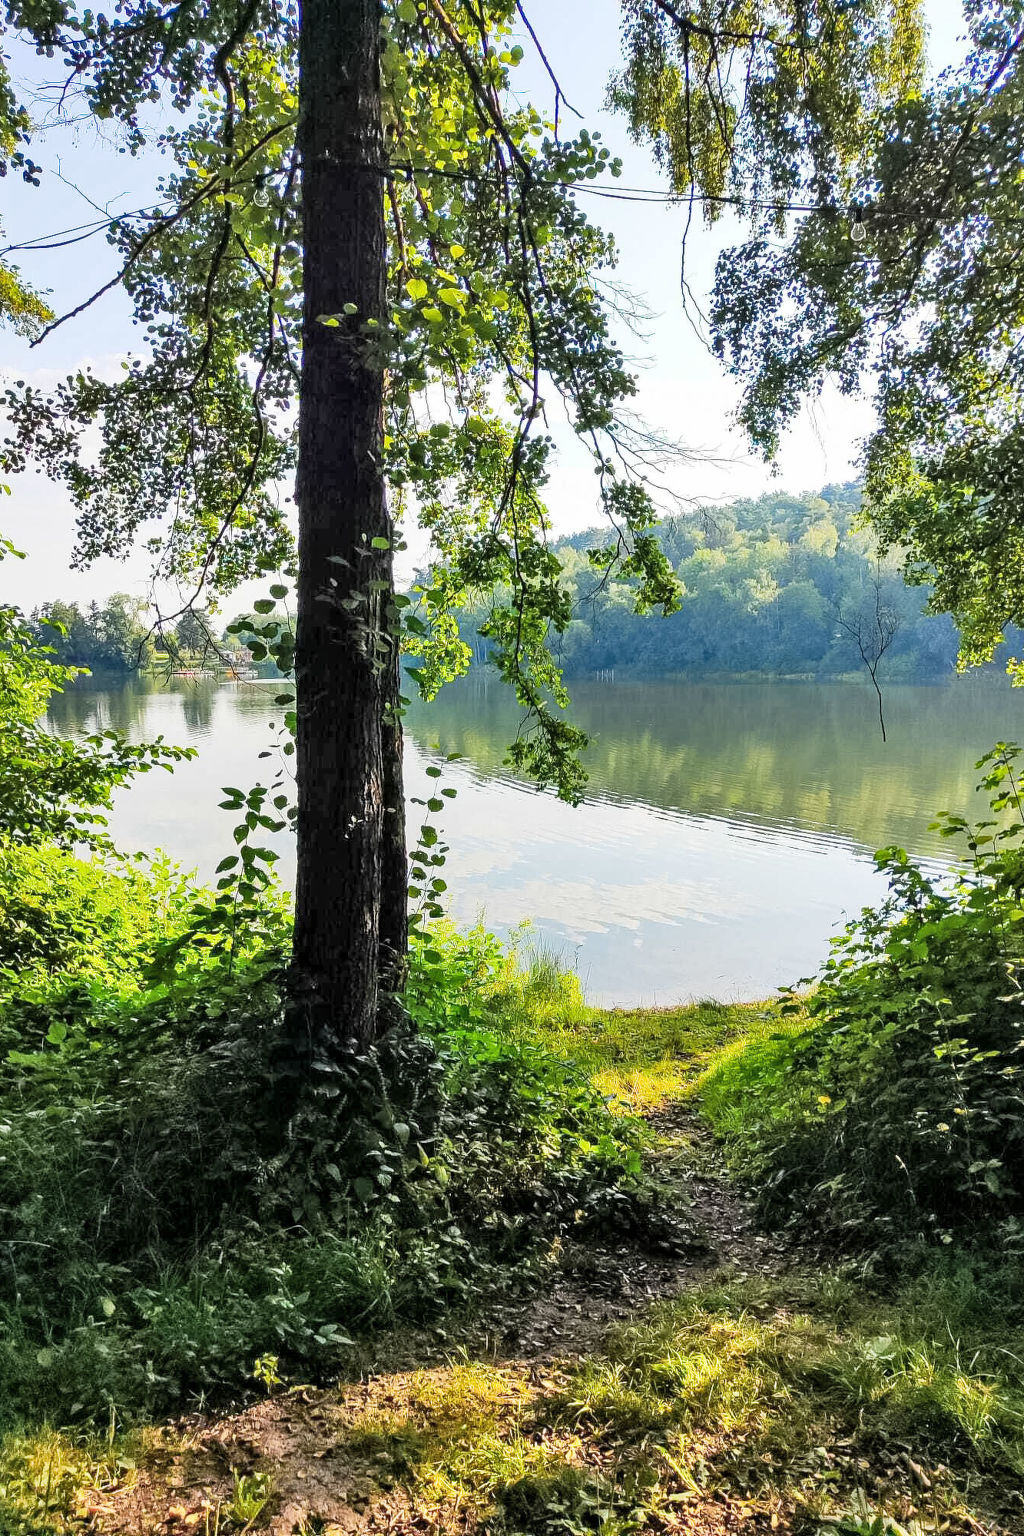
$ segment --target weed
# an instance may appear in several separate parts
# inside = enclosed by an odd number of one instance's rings
[[[937,1327],[935,1277],[926,1308],[911,1292],[891,1300],[872,1300],[851,1284],[835,1281],[738,1282],[706,1287],[678,1300],[661,1304],[643,1322],[617,1332],[607,1357],[582,1368],[563,1399],[561,1413],[577,1426],[610,1426],[624,1442],[639,1442],[652,1433],[687,1448],[741,1446],[744,1477],[772,1483],[776,1468],[792,1468],[818,1446],[839,1443],[846,1447],[823,1472],[820,1489],[856,1474],[858,1445],[912,1443],[923,1457],[964,1465],[970,1463],[1019,1475],[1024,1454],[1024,1363],[1009,1357],[1024,1337],[988,1323],[958,1332],[955,1312],[947,1309],[945,1329]]]
[[[139,1447],[134,1439],[119,1437],[111,1430],[105,1435],[63,1433],[46,1426],[33,1431],[8,1434],[0,1448],[0,1528],[6,1536],[64,1536],[91,1516],[91,1500],[115,1484],[122,1484],[134,1471]]]
[[[232,1520],[247,1529],[253,1524],[263,1511],[270,1499],[273,1487],[272,1475],[267,1471],[257,1471],[245,1474],[233,1469],[233,1494],[227,1507]]]
[[[496,1515],[492,1523],[494,1530],[506,1536],[599,1536],[617,1536],[636,1529],[643,1521],[644,1511],[633,1507],[614,1486],[587,1470],[570,1466],[539,1475],[526,1476],[500,1488],[495,1497]]]
[[[266,1354],[259,1357],[254,1361],[251,1373],[252,1379],[260,1383],[268,1394],[272,1393],[276,1389],[284,1385],[284,1379],[279,1373],[279,1358],[275,1355]]]
[[[927,1527],[918,1520],[913,1520],[905,1525],[873,1507],[862,1490],[857,1490],[847,1507],[819,1524],[818,1530],[819,1536],[876,1536],[924,1536]]]

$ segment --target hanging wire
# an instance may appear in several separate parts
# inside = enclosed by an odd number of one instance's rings
[[[682,193],[662,188],[627,186],[599,186],[588,178],[537,180],[536,185],[576,192],[606,200],[649,204],[670,207],[691,204],[740,208],[749,211],[848,218],[850,238],[857,243],[865,242],[868,232],[864,206],[801,202],[723,194]],[[135,220],[160,218],[161,210],[150,207],[133,210],[6,245],[0,249],[0,257],[22,252],[63,248]],[[402,162],[383,167],[361,167],[387,178],[437,177],[468,183],[486,183],[500,179],[490,174]],[[887,202],[883,208],[870,208],[873,223],[913,221],[925,216],[922,209]],[[980,213],[984,217],[989,223],[1003,225],[1024,224],[1024,215]],[[250,179],[257,189],[256,201],[266,194],[266,184],[274,178],[264,173],[252,178],[235,178],[238,186]],[[970,210],[963,210],[962,218],[973,216]]]

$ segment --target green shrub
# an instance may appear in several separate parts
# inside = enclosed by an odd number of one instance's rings
[[[56,971],[83,978],[136,981],[157,947],[184,918],[190,894],[187,883],[170,863],[148,860],[143,867],[108,858],[81,859],[53,846],[0,846],[0,984],[28,971],[51,978]]]
[[[705,1102],[714,1124],[727,1133],[768,1211],[853,1240],[893,1240],[915,1235],[949,1242],[955,1230],[989,1233],[998,1225],[1003,1241],[1015,1242],[1024,1210],[1024,1095],[1021,1076],[1024,1002],[1019,976],[1024,932],[1024,819],[1015,767],[1020,749],[1001,744],[980,763],[995,815],[972,828],[962,817],[940,817],[942,833],[965,839],[971,860],[954,874],[925,871],[896,847],[880,851],[876,861],[889,878],[890,896],[876,909],[866,909],[837,941],[810,997],[787,1004],[798,1017],[793,1031],[723,1059],[705,1081]]]
[[[262,955],[184,959],[184,971],[153,984],[148,939],[130,967],[128,918],[122,950],[112,936],[106,960],[117,983],[97,974],[73,902],[90,876],[75,872],[50,945],[66,965],[59,982],[18,998],[16,1012],[34,1008],[35,1036],[0,1061],[0,1252],[0,1415],[43,1410],[61,1420],[119,1410],[153,1412],[192,1392],[238,1389],[260,1355],[278,1356],[287,1370],[325,1371],[351,1337],[399,1317],[425,1318],[519,1272],[562,1231],[587,1225],[623,1226],[639,1171],[636,1124],[614,1115],[580,1069],[555,1057],[503,1018],[499,999],[509,985],[509,957],[487,936],[447,934],[414,949],[410,989],[415,1021],[401,1015],[375,1046],[313,1065],[312,1082],[283,1128],[279,1101],[287,1069],[278,1047],[287,1034],[281,963],[286,927]],[[139,932],[161,933],[162,887]]]

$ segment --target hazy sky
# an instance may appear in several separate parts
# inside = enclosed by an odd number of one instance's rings
[[[673,489],[688,499],[720,502],[775,486],[799,493],[854,474],[858,442],[872,422],[869,404],[828,393],[793,428],[783,446],[775,472],[751,456],[730,421],[738,399],[735,384],[696,339],[681,310],[679,267],[683,212],[676,208],[586,196],[583,205],[591,218],[613,232],[620,251],[619,280],[640,297],[653,315],[645,343],[630,338],[627,346],[641,376],[637,407],[650,425],[687,444],[695,458],[672,469]],[[164,161],[152,154],[138,161],[118,152],[116,138],[86,121],[59,125],[34,139],[32,154],[46,169],[40,189],[29,188],[13,175],[3,184],[5,241],[18,241],[87,223],[101,210],[122,211],[149,203]],[[31,473],[15,482],[0,506],[0,530],[31,557],[0,566],[0,598],[29,607],[54,596],[90,600],[116,590],[147,591],[147,559],[142,555],[125,565],[105,560],[86,572],[71,572],[72,512],[62,491]],[[624,163],[622,186],[657,188],[661,180],[647,153],[628,143],[620,122],[603,110],[604,89],[618,58],[619,0],[534,0],[532,16],[569,100]],[[46,383],[86,364],[109,374],[141,341],[123,296],[115,291],[34,350],[9,333],[0,333],[0,358],[5,375]],[[61,312],[83,300],[114,272],[113,253],[102,235],[75,245],[20,256],[23,272]],[[556,469],[549,500],[558,532],[595,522],[594,475],[584,456],[569,452]],[[724,218],[711,233],[695,226],[688,251],[688,280],[700,295],[710,287],[716,253],[739,232]],[[954,0],[930,0],[929,9],[932,65],[942,65],[958,56],[959,4]],[[41,87],[57,78],[59,66],[13,44],[14,67]],[[545,106],[551,95],[539,67],[522,65],[517,83]],[[38,94],[37,116],[53,115],[44,89]]]

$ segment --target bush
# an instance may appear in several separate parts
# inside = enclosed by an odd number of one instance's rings
[[[955,1230],[990,1234],[997,1225],[1004,1241],[1015,1242],[1024,1209],[1024,1095],[1021,1077],[1024,1001],[1020,980],[1024,910],[1024,817],[1015,765],[1021,749],[1001,744],[979,763],[995,816],[975,826],[947,814],[938,823],[944,834],[964,839],[971,859],[953,875],[925,871],[895,847],[875,856],[891,885],[888,900],[847,926],[807,1000],[790,997],[787,1008],[799,1018],[791,1033],[722,1060],[705,1081],[705,1102],[713,1121],[728,1134],[767,1211],[855,1241],[920,1237],[950,1241]]]
[[[184,919],[190,897],[188,885],[172,864],[151,860],[142,866],[108,858],[80,859],[52,846],[0,846],[0,982],[9,984],[15,975],[24,980],[26,971],[51,979],[55,973],[67,973],[77,979],[125,980],[134,985],[157,948]]]
[[[311,1088],[282,1128],[280,1043],[286,1034],[281,962],[288,931],[270,903],[260,920],[274,941],[247,956],[182,956],[183,972],[167,976],[152,960],[180,916],[162,875],[113,884],[105,897],[111,915],[94,953],[88,941],[92,866],[66,868],[53,856],[52,903],[41,944],[63,969],[17,997],[18,1043],[0,1067],[0,1346],[1,1414],[45,1411],[60,1419],[121,1411],[154,1412],[191,1392],[238,1389],[259,1356],[279,1357],[283,1369],[326,1370],[351,1338],[398,1317],[423,1318],[489,1290],[567,1229],[615,1220],[639,1170],[636,1125],[611,1111],[579,1069],[552,1056],[502,1016],[512,972],[508,956],[486,935],[439,934],[414,948],[409,992],[415,1021],[402,1014],[374,1047],[315,1064]]]

